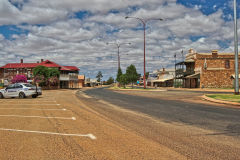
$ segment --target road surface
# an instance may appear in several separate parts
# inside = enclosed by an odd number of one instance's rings
[[[83,101],[90,102],[91,99],[84,97],[77,98],[74,90],[59,90],[57,91],[44,91],[41,97],[34,99],[0,99],[0,159],[23,160],[36,160],[41,159],[48,160],[92,160],[115,159],[119,160],[146,159],[186,159],[186,157],[158,143],[122,126],[114,121],[90,108],[89,104]],[[96,102],[92,101],[93,106]]]
[[[122,94],[103,89],[96,89],[86,91],[68,90],[44,91],[41,97],[34,99],[0,99],[0,159],[29,160],[35,159],[54,160],[63,160],[68,159],[75,160],[98,159],[96,160],[109,159],[124,160],[155,159],[157,160],[162,159],[166,160],[179,159],[201,159],[205,160],[210,159],[239,159],[240,156],[239,125],[237,118],[239,115],[239,109],[210,106],[212,105],[194,104],[183,101],[181,94],[170,92],[163,93],[162,99],[159,99],[158,93],[148,93],[150,97],[136,93],[136,95]],[[184,93],[185,97],[192,97],[192,93]],[[177,100],[173,101],[168,94],[174,95]],[[196,102],[197,97],[191,99]]]
[[[176,91],[155,92],[123,91],[114,92],[110,90],[102,88],[88,90],[83,93],[95,98],[90,101],[97,101],[107,104],[105,105],[92,106],[91,108],[104,115],[110,118],[117,123],[119,123],[127,128],[136,132],[141,135],[169,148],[190,159],[240,159],[240,118],[240,110],[231,106],[219,105],[202,101],[200,97],[203,93],[196,92]],[[117,112],[116,109],[121,109],[126,113]],[[131,117],[134,113],[136,115]]]

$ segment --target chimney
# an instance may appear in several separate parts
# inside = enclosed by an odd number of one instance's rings
[[[21,59],[20,63],[23,63],[23,59]]]
[[[191,47],[189,50],[190,55],[191,54],[195,52],[194,51]]]
[[[217,58],[218,56],[218,50],[212,50],[212,56],[213,58]]]
[[[45,60],[41,59],[41,63],[42,62]]]
[[[163,68],[163,72],[165,72],[165,68]]]

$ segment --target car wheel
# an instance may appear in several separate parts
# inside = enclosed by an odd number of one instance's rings
[[[4,97],[2,93],[0,93],[0,99],[3,99]]]
[[[32,98],[37,98],[37,95],[32,95]]]
[[[24,97],[25,99],[25,94],[22,92],[19,93],[19,98],[23,99]]]

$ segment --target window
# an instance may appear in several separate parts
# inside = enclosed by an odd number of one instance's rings
[[[19,84],[15,84],[15,88],[23,88],[23,86]]]
[[[228,69],[230,68],[230,61],[229,60],[225,60],[225,68]]]

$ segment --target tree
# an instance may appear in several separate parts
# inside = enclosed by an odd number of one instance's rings
[[[149,75],[149,72],[146,72],[145,75],[145,79],[148,79]]]
[[[57,86],[59,81],[58,78],[60,75],[60,73],[58,69],[56,68],[48,68],[49,76],[47,81],[48,83],[48,85],[53,86]]]
[[[34,81],[34,82],[39,83],[40,86],[45,86],[49,85],[54,86],[58,85],[58,78],[60,74],[59,70],[56,68],[50,68],[43,66],[37,66],[37,67],[33,69]]]
[[[125,89],[126,87],[126,86],[128,83],[128,79],[126,74],[122,74],[120,77],[120,79],[119,83],[124,86]]]
[[[127,81],[130,83],[132,83],[132,89],[133,87],[133,83],[137,83],[136,82],[138,79],[138,74],[136,70],[136,67],[135,66],[131,64],[128,68],[127,66],[126,73]]]
[[[107,79],[107,84],[109,85],[114,83],[114,78],[113,77],[109,77],[108,81]]]
[[[27,83],[27,79],[25,75],[17,75],[10,81],[13,83]]]
[[[96,77],[98,82],[101,82],[101,78],[103,77],[102,74],[102,73],[103,72],[99,71]]]
[[[120,78],[122,74],[122,71],[120,67],[118,70],[116,81],[117,79],[117,82],[120,82]]]
[[[47,67],[43,66],[37,66],[37,67],[33,69],[33,73],[34,77],[38,75],[38,76],[42,75],[40,76],[44,76],[45,79],[48,79],[49,77],[49,71]]]
[[[58,69],[56,68],[48,68],[48,71],[49,77],[59,77],[60,73]]]
[[[48,82],[49,76],[49,69],[47,67],[43,66],[37,66],[37,67],[33,69],[34,81],[34,82],[39,83],[40,86],[46,86]]]

